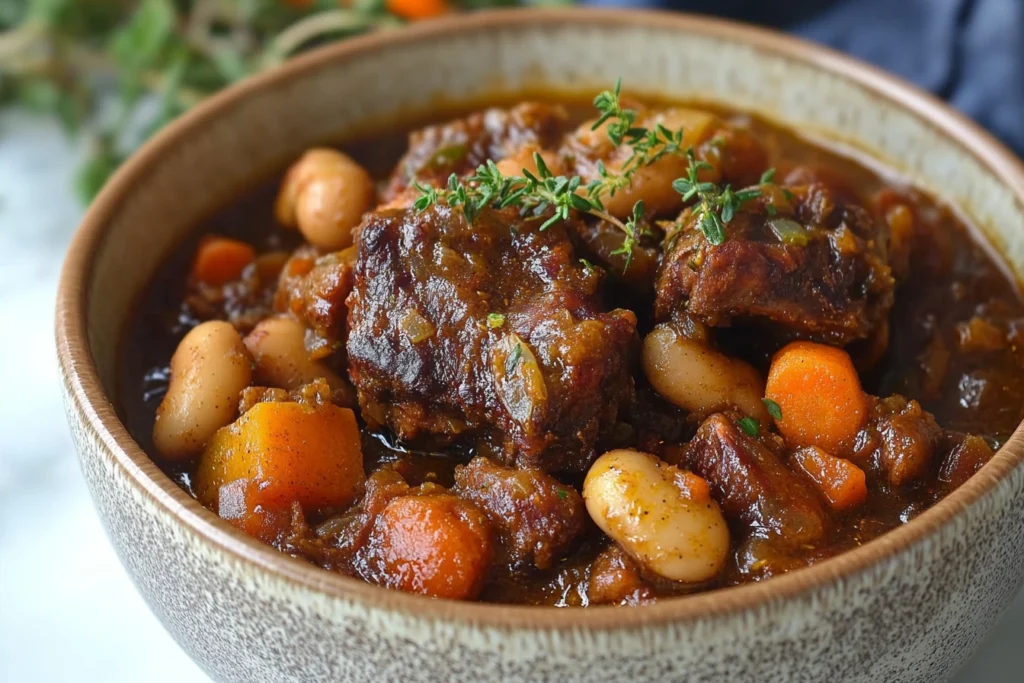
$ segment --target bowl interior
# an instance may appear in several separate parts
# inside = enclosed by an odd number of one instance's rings
[[[139,294],[163,260],[203,218],[312,145],[342,138],[445,104],[479,100],[486,95],[538,89],[593,91],[609,87],[620,76],[628,89],[682,99],[721,101],[857,147],[964,211],[1015,273],[1024,275],[1024,169],[975,126],[887,76],[833,54],[758,30],[689,17],[651,13],[557,11],[483,14],[466,19],[425,24],[393,35],[358,38],[310,55],[216,97],[170,127],[129,162],[107,186],[90,211],[86,236],[80,238],[87,265],[83,314],[88,346],[106,396],[115,396],[120,357],[118,343]],[[166,490],[175,485],[165,478],[157,484]]]

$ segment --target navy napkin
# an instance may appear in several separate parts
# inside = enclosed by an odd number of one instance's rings
[[[660,7],[720,16],[773,27],[819,42],[872,63],[913,82],[944,99],[983,125],[1024,158],[1024,0],[588,0],[589,4]]]

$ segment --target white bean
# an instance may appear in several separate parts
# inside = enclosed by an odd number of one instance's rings
[[[240,391],[249,385],[252,374],[252,362],[239,334],[231,324],[223,321],[209,321],[196,326],[181,340],[170,362],[170,380],[168,390],[157,410],[153,433],[153,440],[157,452],[168,460],[186,460],[199,454],[210,437],[220,428],[232,422],[236,416]]]
[[[690,475],[652,455],[633,450],[613,450],[599,457],[591,467],[584,482],[583,495],[588,512],[597,525],[635,559],[650,570],[668,579],[692,583],[710,580],[723,569],[729,550],[730,538],[727,524],[717,503],[708,496],[705,488],[698,492],[686,481]]]
[[[257,384],[289,390],[293,390],[318,378],[324,378],[333,389],[343,385],[344,380],[323,362],[312,359],[305,345],[305,327],[296,319],[286,316],[278,316],[262,320],[245,338],[244,342],[255,363],[254,379]]]
[[[323,148],[310,150],[291,167],[285,177],[276,201],[275,212],[279,221],[286,226],[296,226],[310,243],[324,250],[333,251],[345,248],[353,243],[352,231],[358,224],[363,214],[372,207],[375,197],[375,186],[372,178],[362,166],[348,156],[335,150]]]
[[[725,408],[735,407],[766,424],[769,418],[763,402],[765,383],[758,370],[743,361],[726,356],[700,341],[683,337],[670,326],[663,323],[654,328],[643,341],[642,366],[648,380],[657,393],[674,404],[692,413],[702,415]]]

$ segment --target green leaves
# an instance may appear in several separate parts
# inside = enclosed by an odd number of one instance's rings
[[[736,421],[736,423],[744,433],[751,437],[755,438],[759,435],[760,429],[759,421],[751,417],[744,417]]]
[[[728,184],[723,188],[713,183],[699,180],[699,175],[702,170],[712,170],[711,164],[701,161],[697,161],[692,149],[685,150],[689,162],[686,177],[673,181],[673,187],[682,197],[684,202],[688,202],[696,198],[700,201],[694,210],[697,224],[710,244],[719,245],[725,241],[725,225],[731,222],[743,203],[760,196],[762,192],[757,188],[750,188],[734,192]]]
[[[782,412],[780,406],[774,400],[767,398],[762,398],[762,401],[771,417],[777,421],[782,419]]]
[[[642,200],[636,202],[633,208],[632,214],[623,227],[625,234],[625,238],[622,245],[611,253],[612,256],[625,254],[624,272],[628,271],[633,259],[633,253],[638,241],[639,228],[638,228],[645,216],[645,208]]]
[[[109,47],[111,55],[122,69],[135,72],[153,64],[160,55],[162,50],[174,33],[177,20],[176,11],[170,0],[143,0],[128,22],[112,36]]]
[[[621,86],[621,77],[616,82],[614,91],[603,91],[595,97],[593,104],[599,113],[599,117],[592,126],[590,130],[596,130],[606,122],[611,121],[606,130],[606,134],[615,145],[621,145],[633,127],[637,114],[632,110],[622,108],[619,101]]]
[[[83,196],[90,198],[123,157],[139,142],[137,132],[146,137],[207,96],[265,66],[271,66],[296,53],[371,29],[394,27],[404,22],[388,12],[385,0],[358,0],[353,8],[341,7],[336,0],[293,3],[282,0],[140,0],[133,2],[94,0],[0,0],[0,32],[4,32],[4,49],[0,55],[0,105],[20,105],[62,120],[67,131],[101,141],[80,172],[78,185]],[[515,3],[520,0],[474,0],[473,7]],[[155,99],[159,106],[154,116],[148,105]],[[111,93],[110,82],[116,79],[117,90]]]

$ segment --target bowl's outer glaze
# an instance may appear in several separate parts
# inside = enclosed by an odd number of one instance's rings
[[[927,97],[867,67],[781,36],[712,21],[662,14],[560,11],[480,15],[357,40],[311,55],[219,96],[167,129],[126,165],[95,202],[69,253],[58,303],[58,343],[68,417],[94,501],[121,559],[149,604],[180,644],[213,678],[223,681],[671,680],[874,681],[936,681],[949,676],[970,654],[1012,599],[1024,574],[1024,437],[1019,433],[977,477],[915,521],[854,552],[772,581],[631,609],[605,608],[577,611],[457,604],[384,591],[302,564],[242,536],[190,499],[151,463],[122,427],[108,398],[115,385],[118,339],[136,296],[162,259],[202,216],[231,198],[262,171],[281,166],[306,147],[399,112],[427,108],[434,101],[478,98],[481,93],[550,85],[595,90],[621,77],[632,89],[721,100],[853,142],[964,208],[1018,272],[1024,272],[1024,168],[982,132]]]

